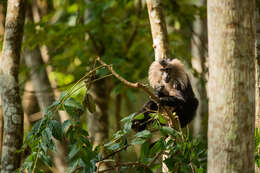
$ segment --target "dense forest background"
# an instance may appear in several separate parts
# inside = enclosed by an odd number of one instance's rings
[[[237,8],[242,4],[246,9],[241,11],[229,30],[220,26],[217,17],[209,8],[219,5],[216,0],[207,5],[206,0],[163,0],[159,4],[163,16],[158,23],[165,22],[167,30],[169,57],[180,59],[185,65],[185,69],[190,77],[194,92],[200,103],[194,120],[182,130],[166,126],[166,119],[160,114],[153,115],[156,120],[152,125],[152,130],[148,129],[137,133],[130,129],[136,113],[150,97],[141,89],[128,87],[119,78],[135,83],[144,83],[149,88],[147,76],[150,64],[155,60],[155,41],[152,34],[147,6],[148,0],[28,0],[0,0],[0,36],[2,56],[0,62],[0,85],[1,97],[0,116],[1,172],[11,172],[17,169],[21,172],[52,172],[56,173],[71,172],[152,172],[172,172],[197,173],[220,171],[232,172],[237,169],[244,172],[259,171],[260,163],[259,148],[260,144],[259,91],[259,56],[260,24],[259,11],[260,3],[251,0],[246,3],[241,0],[236,3],[231,0],[227,0]],[[228,100],[229,96],[238,102],[224,102],[228,105],[249,103],[241,107],[245,111],[237,111],[236,106],[226,108],[225,113],[244,115],[234,120],[227,118],[222,123],[230,122],[230,129],[222,126],[208,131],[208,118],[210,114],[224,113],[215,111],[213,105],[219,106],[222,100]],[[227,150],[235,153],[229,157],[225,155],[223,161],[230,165],[223,168],[211,165],[223,159],[207,160],[207,156],[217,155],[211,150],[219,151],[217,147],[208,149],[208,136],[211,144],[222,140],[221,135],[217,137],[211,134],[227,134],[227,141],[239,137],[232,133],[241,134],[242,141],[232,140],[229,144],[224,141],[222,146],[227,146]],[[210,56],[232,57],[230,54],[213,54],[215,47],[222,44],[227,44],[226,51],[241,50],[233,55],[238,57],[231,66],[223,64],[233,60],[226,58],[223,62],[210,60]],[[211,40],[221,39],[219,33],[222,29],[237,33],[226,39],[230,44]],[[221,90],[223,84],[229,87],[225,73],[240,84],[230,82],[229,94]],[[247,28],[239,30],[241,20],[253,24],[248,27],[252,32],[247,32]],[[251,11],[244,20],[243,16],[248,7]],[[236,143],[244,143],[250,147],[245,149]],[[208,33],[207,16],[211,16],[208,26],[212,26]],[[215,127],[213,118],[209,123],[209,127]],[[228,8],[228,3],[223,3],[223,9]],[[208,35],[212,42],[208,47]],[[14,77],[9,81],[8,77],[11,73]],[[248,40],[244,39],[243,33],[247,34]],[[246,154],[243,159],[239,160],[239,156]],[[218,17],[222,17],[229,13],[223,13]],[[233,43],[232,38],[240,38]],[[251,59],[244,56],[247,52]],[[241,83],[246,89],[239,88]],[[239,61],[247,65],[240,66]],[[241,149],[241,155],[235,152]],[[237,96],[233,93],[246,94]],[[247,93],[251,99],[246,100]],[[224,67],[227,71],[218,70]],[[6,50],[13,48],[14,52]],[[234,44],[235,49],[229,48]],[[155,0],[151,4],[159,2]],[[141,115],[136,118],[142,119]]]

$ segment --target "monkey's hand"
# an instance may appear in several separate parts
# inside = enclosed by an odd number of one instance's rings
[[[155,95],[160,98],[161,97],[167,96],[166,95],[166,94],[164,90],[165,88],[165,86],[161,85],[162,86],[158,86],[155,90]],[[167,94],[168,94],[168,93],[167,92]]]
[[[176,107],[184,104],[185,102],[185,100],[180,96],[181,97],[173,96],[167,96],[165,97],[161,97],[160,100],[159,104],[162,106],[167,106]]]

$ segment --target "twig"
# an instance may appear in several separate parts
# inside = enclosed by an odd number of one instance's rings
[[[131,167],[137,166],[142,167],[146,169],[149,169],[149,167],[142,163],[138,162],[126,162],[124,163],[119,163],[110,168],[100,171],[96,172],[98,173],[102,173],[110,171],[115,169],[116,168],[124,166]]]
[[[118,74],[115,72],[112,65],[109,65],[104,62],[99,58],[101,57],[97,57],[97,61],[98,61],[105,67],[119,80],[127,86],[133,88],[140,88],[146,92],[151,98],[153,100],[157,102],[158,104],[159,100],[145,85],[141,83],[133,83],[128,81],[123,78]]]
[[[101,159],[99,162],[100,162],[109,158],[110,157],[123,150],[130,146],[131,145],[125,145],[125,146],[120,149],[119,149],[116,151],[115,151]]]
[[[159,157],[162,153],[163,155],[163,151],[160,152],[156,154],[156,155],[148,165],[148,167],[151,167],[154,163]]]
[[[189,164],[192,170],[192,173],[195,173],[195,170],[193,165],[191,161],[190,164]]]

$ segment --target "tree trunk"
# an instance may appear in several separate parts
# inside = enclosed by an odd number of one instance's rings
[[[93,88],[91,93],[92,93],[94,100],[97,105],[97,110],[95,113],[91,114],[88,115],[88,125],[91,124],[93,125],[88,126],[88,127],[90,134],[90,135],[94,143],[94,146],[96,146],[103,143],[106,138],[107,140],[109,131],[108,128],[108,105],[110,97],[110,92],[108,88],[107,87],[109,81],[106,79],[102,80],[100,80],[94,83]]]
[[[5,1],[1,1],[0,4],[0,44],[3,40],[4,32],[5,19],[6,7],[6,3]]]
[[[254,16],[255,8],[255,4],[254,0],[227,0],[223,1],[217,0],[210,0],[208,3],[208,25],[209,47],[209,110],[208,145],[208,172],[221,173],[236,173],[240,172],[247,173],[254,173],[254,133],[255,101],[255,67],[254,63],[255,57],[255,20]]]
[[[255,124],[256,128],[260,128],[260,94],[259,89],[260,83],[259,78],[260,80],[260,72],[259,74],[260,66],[260,20],[260,7],[258,6],[257,5],[256,11],[256,60],[255,66],[256,72],[255,82],[256,80],[255,89],[255,101],[256,107],[255,105],[256,110],[255,114],[256,120]],[[260,173],[260,169],[255,163],[255,171],[256,173]],[[260,152],[260,148],[258,148],[258,155]],[[256,4],[258,5],[260,4]]]
[[[6,3],[5,1],[1,1],[0,4],[0,44],[2,44],[3,39],[4,35],[4,31],[5,19],[6,7]],[[3,116],[2,107],[1,98],[0,101],[0,157],[2,153],[2,147],[3,131]],[[0,50],[0,58],[1,56],[2,50]]]
[[[195,86],[195,92],[198,97],[199,101],[199,104],[196,115],[193,122],[193,135],[196,136],[200,136],[206,137],[207,135],[207,131],[208,109],[208,101],[206,87],[206,76],[207,70],[205,64],[206,64],[207,50],[207,33],[206,18],[202,18],[199,16],[195,16],[196,18],[193,24],[193,30],[191,43],[191,47],[192,61],[191,59],[193,69],[197,72],[198,76],[199,77],[193,77]],[[203,6],[206,4],[206,0],[200,0],[196,2],[199,7]]]
[[[146,0],[146,2],[148,10],[150,23],[151,27],[153,42],[153,46],[155,54],[155,60],[158,61],[159,61],[166,58],[170,58],[170,53],[168,39],[168,35],[165,20],[164,18],[160,0]],[[162,161],[162,172],[167,173],[165,172],[169,172],[168,168]],[[168,158],[167,154],[166,154],[162,156],[162,160],[164,160]]]
[[[23,141],[23,112],[19,92],[18,77],[20,56],[21,44],[22,40],[24,23],[25,13],[25,4],[24,0],[9,0],[8,3],[6,19],[3,50],[2,57],[0,63],[0,89],[3,109],[4,127],[3,137],[2,156],[1,166],[2,168],[1,172],[6,173],[15,172],[16,169],[19,168],[21,158],[21,154],[16,151],[20,149]]]
[[[39,23],[42,17],[43,17],[49,14],[51,9],[52,9],[52,5],[50,1],[51,0],[34,0],[32,3],[32,14],[34,23]],[[41,45],[43,46],[36,48],[40,50],[40,55],[43,62],[43,64],[48,64],[50,60],[49,51],[47,46],[45,45]],[[59,111],[59,113],[60,121],[63,122],[69,118],[68,114],[64,111]],[[58,98],[61,96],[61,92],[59,90],[55,89],[51,90],[52,93],[54,98]],[[55,80],[49,80],[50,89],[51,88],[57,88],[57,84]],[[49,74],[53,72],[52,66],[51,65],[47,65],[46,70],[45,70],[47,74]]]
[[[260,68],[260,20],[260,7],[257,7],[256,16],[256,99],[256,127],[260,128],[260,95],[259,91],[260,81],[259,82],[260,76],[259,72]]]
[[[146,0],[149,16],[150,23],[151,27],[153,42],[153,46],[155,54],[155,60],[158,61],[162,59],[169,58],[170,58],[170,53],[168,41],[168,37],[166,25],[164,18],[160,0]]]

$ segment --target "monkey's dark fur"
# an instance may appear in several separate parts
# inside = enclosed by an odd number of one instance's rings
[[[199,103],[195,96],[188,76],[184,69],[183,64],[177,59],[169,60],[171,59],[166,59],[159,62],[155,61],[152,63],[149,69],[149,82],[151,86],[155,91],[156,96],[160,99],[159,106],[167,106],[172,108],[173,112],[176,112],[177,116],[178,116],[180,121],[181,127],[185,127],[194,117]],[[136,115],[143,113],[145,118],[141,120],[134,120],[133,127],[136,131],[140,131],[145,129],[150,118],[149,114],[158,111],[158,106],[153,100],[149,100]]]

